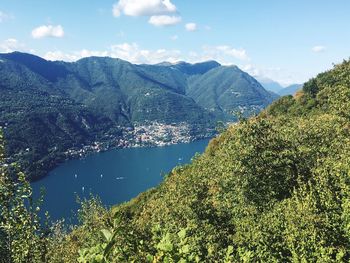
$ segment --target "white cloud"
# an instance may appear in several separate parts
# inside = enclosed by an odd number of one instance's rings
[[[178,39],[178,35],[174,35],[169,38],[174,41]]]
[[[263,66],[259,66],[250,64],[246,64],[244,65],[238,65],[241,69],[259,80],[271,80],[275,81],[279,83],[283,86],[287,86],[292,84],[301,83],[305,82],[310,76],[308,76],[306,72],[292,72],[286,69],[279,67]]]
[[[57,51],[59,50],[55,51],[50,51],[46,53],[43,57],[47,60],[55,61],[59,60],[60,61],[75,61],[79,59],[80,57],[77,56],[72,54],[67,54],[61,51]]]
[[[161,62],[165,61],[174,62],[178,61],[180,59],[181,53],[179,50],[170,50],[162,49],[152,50],[142,49],[135,43],[130,44],[128,43],[122,43],[124,44],[119,44],[111,46],[111,50],[110,53],[111,57],[120,58],[137,64],[144,63],[152,64]]]
[[[241,48],[241,49],[232,48],[232,47],[225,45],[221,45],[223,46],[218,46],[217,45],[216,50],[222,52],[226,55],[229,56],[242,60],[247,60],[248,58],[246,50]]]
[[[84,49],[80,51],[77,51],[69,53],[65,53],[59,50],[47,52],[44,56],[45,59],[52,60],[75,61],[85,57],[96,56],[107,56],[115,58],[119,58],[133,63],[140,64],[142,63],[153,64],[165,61],[174,62],[179,61],[181,57],[181,52],[178,50],[170,50],[162,49],[152,50],[142,49],[135,43],[123,43],[110,46],[109,50],[101,51],[93,51]]]
[[[0,51],[3,52],[7,53],[15,51],[25,51],[25,46],[24,44],[19,42],[17,39],[13,38],[10,38],[5,40],[1,42],[0,43]]]
[[[326,49],[326,47],[324,46],[319,45],[312,47],[312,51],[316,53],[324,52]]]
[[[247,52],[243,49],[238,49],[228,46],[203,46],[202,49],[196,52],[191,52],[187,54],[175,49],[159,49],[153,50],[141,48],[137,43],[121,43],[112,45],[107,49],[103,51],[94,51],[84,50],[67,53],[56,51],[47,52],[44,57],[50,60],[56,60],[75,61],[81,58],[91,56],[107,56],[115,58],[119,58],[138,64],[143,63],[152,64],[167,61],[169,62],[186,61],[193,63],[210,60],[215,60],[224,65],[229,65],[236,64],[240,61],[250,61]],[[175,40],[179,37],[175,35],[170,38]]]
[[[200,61],[207,60],[215,60],[219,62],[224,65],[230,65],[234,64],[238,61],[249,61],[250,59],[245,49],[241,48],[238,49],[227,45],[221,45],[217,46],[203,46],[202,48],[202,52],[198,54],[197,53],[197,57],[192,56],[192,59],[195,59]]]
[[[253,76],[254,77],[260,77],[261,74],[259,69],[254,66],[251,64],[247,64],[242,66],[241,65],[241,69],[246,72]]]
[[[156,26],[168,26],[177,24],[181,22],[181,17],[177,16],[160,15],[158,16],[151,16],[148,22],[153,25]]]
[[[85,49],[83,49],[83,50],[70,53],[65,53],[61,51],[57,50],[58,51],[51,51],[47,52],[44,56],[45,59],[53,61],[58,61],[56,60],[65,61],[76,61],[82,58],[87,57],[96,56],[100,57],[109,56],[110,54],[106,51],[93,51]]]
[[[149,16],[162,15],[171,13],[175,13],[177,11],[176,6],[172,4],[170,0],[119,0],[119,2],[113,5],[113,16],[118,17],[123,14],[130,16]]]
[[[192,31],[192,32],[197,30],[197,24],[195,23],[188,23],[185,25],[185,29],[188,31]]]
[[[60,25],[55,26],[49,25],[42,25],[32,30],[32,37],[36,39],[47,37],[53,37],[60,38],[64,36],[64,31],[62,26]]]

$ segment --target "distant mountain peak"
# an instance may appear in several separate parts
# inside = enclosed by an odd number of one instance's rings
[[[171,65],[171,66],[188,75],[194,75],[203,74],[209,71],[214,68],[220,67],[222,65],[221,64],[215,61],[211,60],[207,61],[201,62],[191,64],[191,63],[180,61]]]
[[[261,84],[264,88],[281,96],[288,95],[294,95],[295,92],[301,88],[303,84],[292,84],[285,87],[280,84],[280,83],[269,78],[263,77],[256,77],[257,79]]]
[[[39,61],[48,61],[43,58],[33,54],[16,51],[8,53],[0,53],[0,57],[1,55],[2,57],[10,60],[22,62],[25,60],[29,60],[34,61],[34,60]]]
[[[163,61],[165,62],[161,62],[154,65],[158,66],[171,66],[174,64],[172,63],[167,61]]]
[[[132,64],[131,63],[125,60],[118,58],[111,57],[107,56],[92,56],[88,57],[85,57],[78,60],[75,62],[79,62],[77,63],[84,61],[104,61],[109,60],[107,61],[121,62],[128,63]]]
[[[218,66],[220,66],[222,65],[218,62],[214,60],[206,60],[208,61],[204,61],[192,63],[184,61],[178,61],[174,62],[164,61],[156,64],[154,65],[163,66],[168,66],[185,65],[190,65],[192,66],[197,65],[210,64]]]
[[[205,64],[209,64],[219,66],[220,66],[222,65],[218,62],[214,60],[208,60],[206,61],[198,62],[191,65]]]
[[[25,66],[34,72],[51,81],[56,81],[60,77],[66,76],[68,72],[65,67],[57,63],[45,60],[45,59],[38,56],[32,54],[15,51],[11,53],[4,53],[0,54],[0,58],[3,58]]]

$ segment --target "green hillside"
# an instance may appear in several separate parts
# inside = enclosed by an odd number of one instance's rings
[[[70,234],[55,246],[56,251],[50,255],[53,260],[64,253],[66,262],[73,262],[77,256],[80,262],[101,262],[103,258],[109,262],[348,262],[350,258],[350,179],[350,121],[349,117],[350,85],[350,62],[346,61],[330,71],[321,74],[304,85],[302,94],[282,98],[257,117],[242,121],[230,127],[222,134],[211,141],[204,154],[196,157],[191,164],[174,168],[161,185],[144,193],[127,203],[114,207],[112,211],[102,210],[98,212],[93,201],[85,205],[85,223]],[[97,213],[104,216],[96,217]]]
[[[277,98],[267,91],[252,77],[235,66],[231,66],[227,67],[224,66],[211,69],[202,75],[198,75],[190,79],[187,94],[195,100],[199,105],[212,112],[219,114],[223,114],[226,118],[230,118],[233,111],[239,111],[244,113],[248,116],[250,114],[259,112]]]
[[[102,140],[102,136],[109,133],[117,136],[119,133],[118,129],[113,128],[113,124],[110,120],[103,116],[98,115],[81,104],[76,102],[68,97],[60,90],[55,87],[44,78],[30,70],[26,67],[11,61],[8,61],[0,63],[0,113],[0,124],[3,128],[7,139],[7,154],[14,160],[19,160],[27,172],[38,177],[45,175],[45,171],[55,166],[58,162],[63,161],[66,157],[61,153],[70,147],[80,147],[98,138]]]
[[[350,72],[350,61],[344,61],[344,62],[334,67],[334,69],[320,74],[303,85],[303,88],[293,96],[287,96],[283,97],[271,104],[266,111],[266,115],[277,116],[281,115],[298,116],[317,115],[323,113],[334,113],[340,116],[348,118],[349,115],[348,110],[349,102],[348,97],[349,93],[348,88],[350,84],[349,74]]]

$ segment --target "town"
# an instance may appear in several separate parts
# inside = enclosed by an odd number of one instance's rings
[[[118,148],[141,147],[153,147],[158,146],[158,147],[181,143],[188,143],[197,140],[211,137],[217,132],[213,129],[208,128],[201,132],[196,131],[200,128],[192,126],[185,122],[168,124],[157,122],[149,122],[147,123],[138,123],[132,128],[124,128],[121,136],[116,137],[114,136],[109,136],[107,140],[99,141],[95,141],[89,145],[85,145],[80,148],[77,147],[68,149],[65,153],[67,159],[76,158],[80,158],[92,153],[105,151],[109,149]]]

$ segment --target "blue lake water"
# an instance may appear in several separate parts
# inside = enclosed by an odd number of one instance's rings
[[[32,183],[34,193],[37,197],[41,187],[45,187],[45,192],[44,203],[42,207],[42,211],[48,211],[52,219],[55,220],[62,218],[76,222],[72,214],[79,208],[75,197],[88,198],[91,193],[99,196],[104,204],[108,206],[124,202],[129,200],[144,191],[159,184],[162,180],[164,175],[172,170],[176,165],[188,163],[197,151],[202,153],[210,140],[201,140],[192,143],[167,146],[163,147],[118,149],[110,150],[106,152],[93,154],[88,156],[83,159],[67,161],[49,173],[49,175],[39,181]]]

